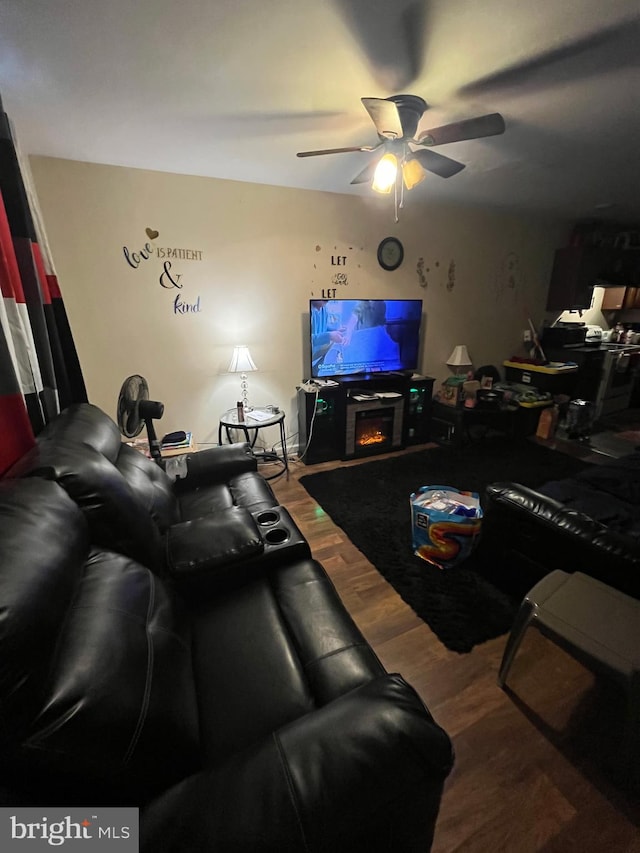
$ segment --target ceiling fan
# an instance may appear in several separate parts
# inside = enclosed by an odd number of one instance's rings
[[[372,189],[385,193],[397,186],[402,175],[402,185],[410,190],[426,177],[425,170],[444,178],[449,178],[465,168],[464,164],[431,150],[436,146],[448,143],[502,134],[505,129],[504,119],[498,112],[422,131],[416,136],[418,124],[427,107],[427,103],[419,96],[405,94],[382,98],[361,98],[362,103],[372,119],[379,137],[379,144],[299,152],[297,157],[306,157],[359,151],[368,152],[380,151],[380,156],[375,158],[351,180],[351,185],[372,181]]]

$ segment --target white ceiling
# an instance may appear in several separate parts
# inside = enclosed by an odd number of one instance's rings
[[[441,146],[435,150],[466,164],[466,169],[447,180],[431,175],[406,200],[432,199],[551,212],[570,219],[601,218],[640,222],[640,5],[637,0],[0,0],[0,95],[26,153],[366,196],[372,189],[348,183],[372,156],[361,152],[300,159],[296,151],[376,143],[378,136],[359,98],[412,92],[429,102],[420,130],[495,111],[502,113],[508,126],[504,135]]]

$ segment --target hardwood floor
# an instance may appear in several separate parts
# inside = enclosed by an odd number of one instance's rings
[[[578,853],[640,853],[640,797],[615,784],[603,758],[613,749],[619,729],[616,713],[620,697],[534,630],[528,632],[511,672],[508,692],[498,689],[496,677],[506,637],[477,646],[469,655],[449,652],[299,484],[299,476],[339,465],[369,463],[365,462],[326,463],[310,466],[292,462],[289,481],[282,477],[271,482],[279,501],[286,506],[309,541],[314,556],[324,564],[349,611],[388,670],[400,673],[417,689],[437,721],[451,736],[456,752],[456,765],[446,784],[433,847],[434,853],[496,853],[501,850],[510,853]]]

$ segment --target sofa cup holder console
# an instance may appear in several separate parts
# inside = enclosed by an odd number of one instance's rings
[[[258,512],[254,517],[258,524],[263,527],[268,527],[280,520],[280,515],[275,509]]]
[[[285,508],[279,506],[253,512],[236,506],[220,511],[213,517],[204,517],[172,526],[168,535],[168,548],[169,570],[175,577],[190,578],[202,577],[212,572],[218,573],[239,565],[264,565],[277,555],[278,561],[310,557],[310,550],[306,540]]]
[[[266,549],[276,547],[281,548],[287,546],[290,541],[292,546],[301,545],[305,540],[288,513],[282,506],[260,511],[253,516]]]

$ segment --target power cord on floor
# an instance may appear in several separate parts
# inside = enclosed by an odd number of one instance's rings
[[[314,395],[313,411],[308,431],[307,442],[302,452],[298,451],[298,459],[294,461],[303,461],[311,443],[315,421],[317,414],[319,393],[320,389],[319,386],[315,385],[310,386],[308,390],[305,382],[299,387],[309,393],[313,393]]]

